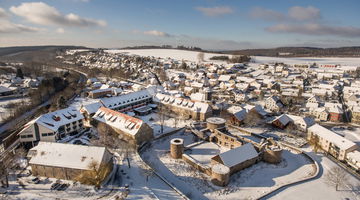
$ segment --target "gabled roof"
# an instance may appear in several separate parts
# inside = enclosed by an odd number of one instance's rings
[[[143,90],[135,92],[134,92],[118,96],[114,97],[106,98],[102,98],[101,101],[104,106],[112,109],[117,108],[121,106],[125,106],[135,102],[147,99],[152,98],[148,90]]]
[[[175,106],[183,109],[190,110],[201,113],[205,113],[209,111],[211,109],[209,105],[209,104],[201,102],[191,100],[183,98],[180,98],[165,94],[157,93],[154,98],[154,101],[157,102],[164,104]]]
[[[80,145],[69,144],[50,142],[39,142],[39,144],[31,149],[30,148],[29,155],[31,158],[28,164],[34,164],[48,166],[60,167],[76,169],[88,169],[89,164],[95,160],[99,165],[102,162],[104,157],[107,152],[105,147],[88,146]]]
[[[241,146],[230,150],[225,152],[218,155],[224,165],[230,168],[245,161],[255,158],[258,156],[258,152],[257,152],[254,147],[251,143],[247,143]]]
[[[142,120],[136,118],[104,107],[101,107],[95,114],[92,118],[96,120],[104,123],[112,127],[129,134],[132,135],[136,135],[139,131],[141,127],[145,124]]]

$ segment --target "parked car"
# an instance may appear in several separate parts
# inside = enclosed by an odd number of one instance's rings
[[[59,183],[55,183],[53,184],[52,184],[50,189],[52,190],[56,190],[57,188],[61,186],[61,184]]]
[[[40,183],[40,179],[37,177],[36,177],[31,180],[31,181],[36,184],[39,184]]]

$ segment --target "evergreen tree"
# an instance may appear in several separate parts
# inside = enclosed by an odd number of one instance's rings
[[[16,77],[21,77],[19,78],[24,79],[24,76],[22,71],[21,68],[18,68],[16,72]]]

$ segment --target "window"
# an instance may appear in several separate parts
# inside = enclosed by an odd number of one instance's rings
[[[234,139],[231,139],[232,142],[234,142]]]

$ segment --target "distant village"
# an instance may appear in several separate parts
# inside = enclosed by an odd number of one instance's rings
[[[172,165],[180,162],[194,170],[216,187],[216,191],[236,183],[237,173],[262,163],[279,166],[284,162],[290,163],[294,159],[312,160],[300,148],[308,145],[316,151],[321,151],[346,167],[352,173],[360,175],[360,152],[359,143],[346,135],[339,134],[336,130],[350,131],[360,125],[360,67],[331,64],[299,64],[291,65],[284,63],[234,63],[205,59],[203,53],[199,53],[195,61],[140,56],[113,50],[69,50],[58,55],[57,59],[87,75],[86,85],[81,95],[66,104],[66,107],[38,116],[27,123],[18,133],[18,143],[29,151],[27,155],[27,169],[31,171],[32,176],[74,181],[90,169],[91,163],[111,166],[104,174],[104,178],[114,176],[115,164],[121,159],[115,148],[105,145],[93,144],[92,140],[104,137],[101,129],[114,133],[118,139],[132,145],[146,164],[155,171],[162,171],[155,167],[156,163],[146,162],[153,159],[147,152],[157,151],[167,152],[158,156],[163,165],[176,176],[180,176],[177,168]],[[26,94],[27,90],[38,87],[43,77],[31,78],[0,74],[0,99]],[[306,161],[305,165],[310,165],[306,175],[294,179],[305,179],[315,174],[315,162]],[[175,182],[166,175],[159,174],[170,182]],[[117,77],[115,71],[121,71],[122,76]],[[111,76],[102,76],[110,72]],[[178,183],[180,192],[184,193]],[[212,194],[206,198],[213,198]]]

